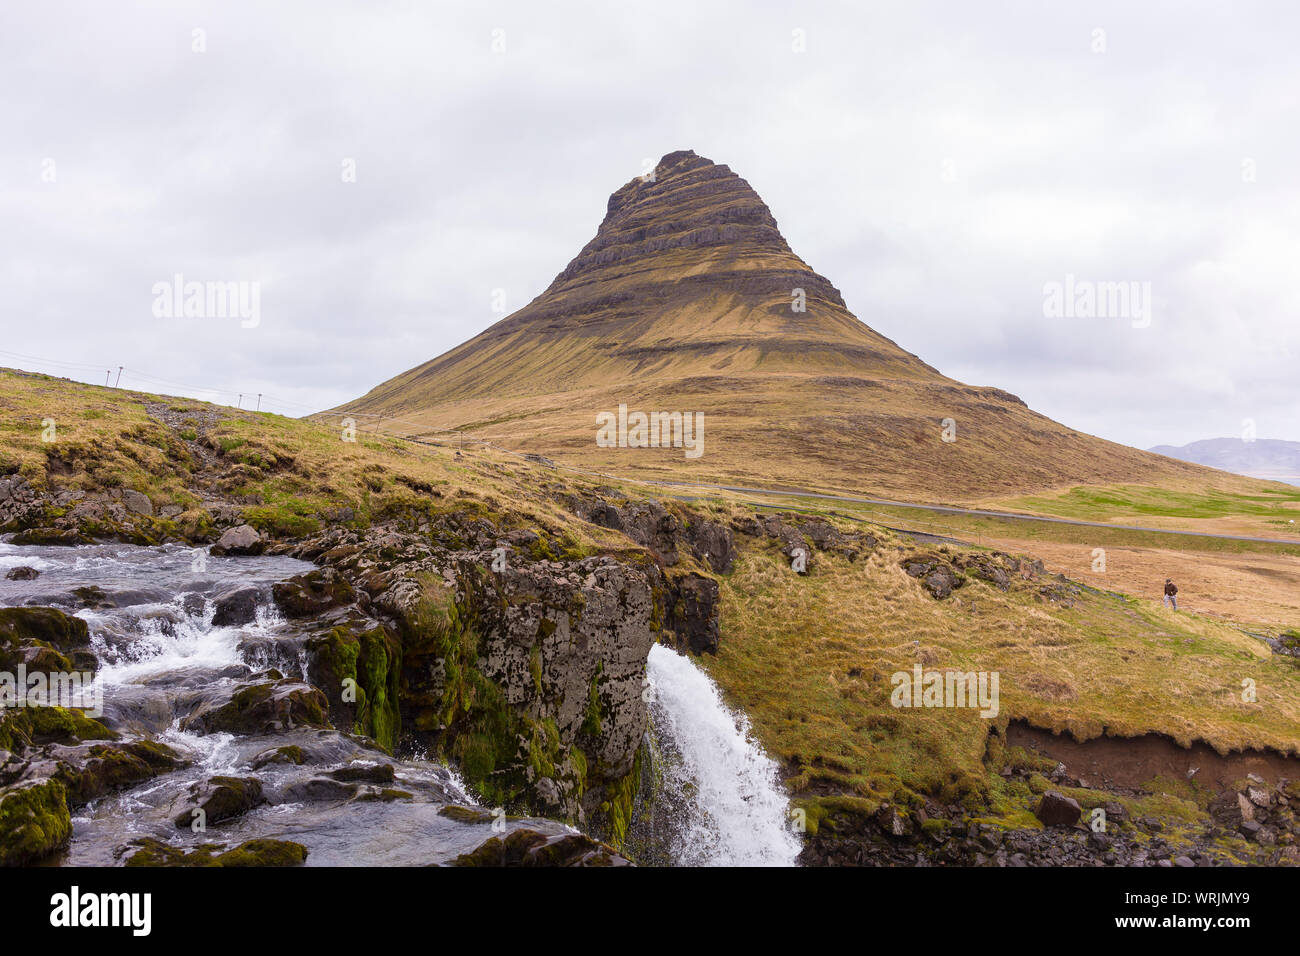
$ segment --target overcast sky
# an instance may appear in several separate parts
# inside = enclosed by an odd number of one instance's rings
[[[263,408],[297,415],[340,403],[476,334],[494,321],[493,290],[504,289],[510,312],[540,293],[598,228],[609,194],[662,154],[685,147],[733,168],[767,201],[795,252],[839,287],[855,315],[953,378],[1007,389],[1067,425],[1141,447],[1239,433],[1250,418],[1259,436],[1300,440],[1300,231],[1300,9],[1291,4],[1153,2],[884,4],[657,0],[646,4],[232,2],[42,3],[0,11],[0,362],[99,382],[123,364],[122,384],[234,403],[236,392],[263,393]],[[246,329],[238,317],[159,317],[153,287],[179,273],[187,280],[260,283],[260,322]],[[1150,283],[1152,317],[1045,316],[1044,286],[1080,281]]]

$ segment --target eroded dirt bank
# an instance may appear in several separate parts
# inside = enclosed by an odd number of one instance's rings
[[[1221,754],[1206,744],[1198,742],[1186,749],[1165,735],[1154,734],[1125,738],[1103,736],[1081,742],[1066,734],[1055,734],[1020,721],[1013,721],[1007,727],[1006,738],[1008,746],[1019,746],[1061,762],[1067,773],[1085,787],[1108,790],[1147,791],[1156,778],[1193,781],[1200,786],[1218,793],[1237,788],[1251,773],[1273,786],[1300,779],[1300,757],[1269,751],[1250,751]]]

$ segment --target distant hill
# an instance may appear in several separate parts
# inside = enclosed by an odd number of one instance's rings
[[[687,150],[664,155],[650,177],[633,179],[613,193],[595,236],[537,299],[456,348],[373,388],[369,393],[323,415],[356,417],[359,426],[420,438],[451,428],[519,452],[534,452],[577,466],[632,477],[813,488],[950,501],[973,500],[1087,484],[1135,483],[1184,488],[1243,484],[1235,478],[1087,435],[1030,410],[1018,397],[996,387],[975,387],[950,379],[853,316],[831,281],[813,271],[786,243],[769,208],[750,185],[732,170]],[[704,453],[600,441],[597,426],[624,405],[628,413],[703,413]]]
[[[1280,481],[1300,485],[1300,442],[1271,439],[1260,439],[1245,441],[1239,438],[1214,438],[1196,441],[1182,446],[1161,445],[1150,448],[1150,452],[1247,476]]]

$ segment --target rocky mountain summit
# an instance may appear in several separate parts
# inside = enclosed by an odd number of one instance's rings
[[[797,256],[782,235],[771,210],[749,183],[725,165],[683,149],[664,155],[652,171],[614,190],[596,234],[536,298],[463,344],[384,383],[320,418],[331,422],[347,415],[394,434],[435,439],[446,429],[509,449],[620,474],[800,486],[812,479],[821,488],[962,499],[1059,487],[1068,482],[1231,480],[1188,465],[1087,436],[1030,411],[1022,400],[998,388],[968,386],[947,377],[851,313],[836,286]],[[607,448],[594,442],[594,416],[622,405],[631,409],[697,412],[707,424],[703,456],[688,461],[674,448]],[[959,437],[951,442],[941,435],[947,421],[955,422]]]

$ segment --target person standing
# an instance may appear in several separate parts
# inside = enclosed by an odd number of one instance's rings
[[[1177,611],[1177,602],[1176,597],[1178,589],[1171,579],[1167,579],[1164,586],[1164,605],[1172,607],[1173,611]]]

